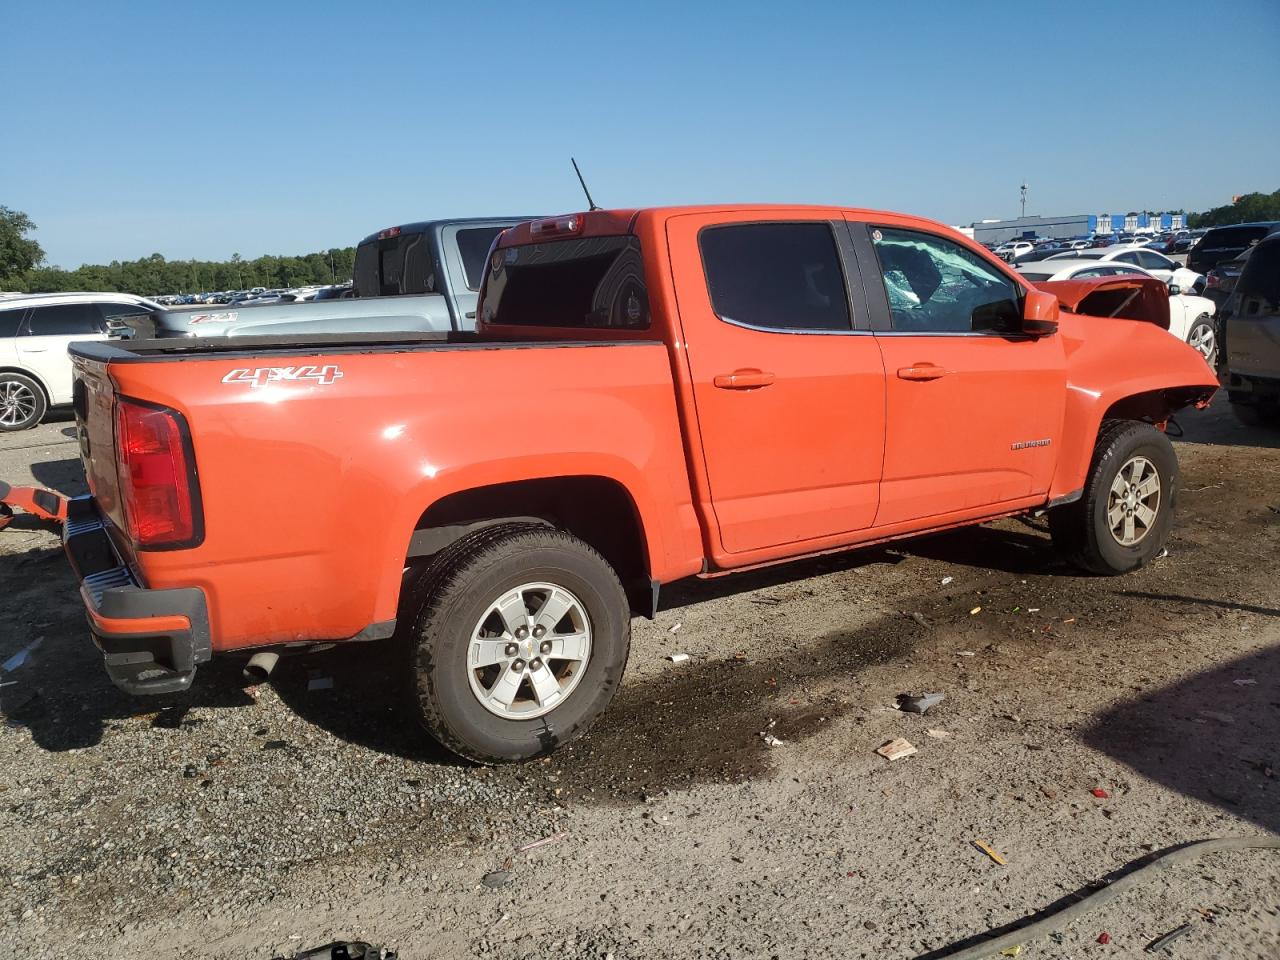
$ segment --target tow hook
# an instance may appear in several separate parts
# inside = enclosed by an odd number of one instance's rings
[[[42,519],[60,523],[65,522],[68,511],[68,498],[52,491],[35,487],[14,487],[0,480],[0,531],[9,526],[14,516],[13,507],[17,507],[27,513]]]

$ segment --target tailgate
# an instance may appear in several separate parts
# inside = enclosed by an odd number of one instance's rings
[[[102,512],[119,531],[126,528],[119,493],[114,430],[115,388],[104,362],[73,355],[74,372],[73,399],[78,443],[88,485]],[[117,547],[128,547],[124,537],[118,537]]]

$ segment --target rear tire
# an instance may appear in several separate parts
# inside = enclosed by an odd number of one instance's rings
[[[462,756],[481,763],[517,762],[543,755],[585,732],[607,707],[618,688],[629,653],[630,607],[616,573],[591,546],[564,532],[531,523],[487,527],[454,543],[433,561],[420,586],[421,605],[409,635],[414,701],[420,723],[441,745]]]
[[[1204,357],[1211,368],[1216,367],[1218,349],[1215,325],[1207,314],[1201,314],[1192,324],[1187,336],[1187,343],[1195,349]]]
[[[1132,421],[1116,421],[1105,424],[1099,435],[1081,500],[1049,510],[1049,525],[1054,544],[1069,561],[1087,571],[1101,575],[1117,575],[1135,570],[1151,560],[1164,546],[1172,526],[1178,479],[1178,462],[1171,444],[1164,434],[1149,424]]]
[[[47,411],[47,400],[41,386],[31,378],[19,373],[7,372],[0,374],[0,432],[10,432],[28,429],[40,423]]]

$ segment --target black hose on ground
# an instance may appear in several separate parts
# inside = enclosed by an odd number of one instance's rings
[[[915,960],[979,960],[999,954],[1003,950],[1041,937],[1072,922],[1084,914],[1106,903],[1166,868],[1198,858],[1207,853],[1247,849],[1280,849],[1280,837],[1234,837],[1197,841],[1143,858],[1120,871],[1123,875],[1093,892],[1082,896],[1075,902],[1053,911],[1033,922],[1022,925],[1028,918],[1004,928],[1007,932],[974,944],[971,938],[954,945],[919,956]]]

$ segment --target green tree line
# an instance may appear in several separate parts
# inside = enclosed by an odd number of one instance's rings
[[[1220,206],[1201,213],[1194,213],[1189,216],[1188,223],[1191,228],[1207,227],[1261,221],[1271,221],[1280,220],[1280,190],[1268,194],[1255,192],[1243,195],[1231,204]]]
[[[13,292],[116,291],[146,296],[180,293],[247,289],[258,286],[269,288],[345,282],[352,277],[355,251],[353,246],[294,256],[265,255],[248,261],[235,254],[226,261],[190,260],[168,260],[159,252],[138,260],[116,261],[103,265],[85,265],[73,270],[44,265],[44,252],[38,243],[27,235],[37,228],[26,214],[0,205],[0,290]]]

